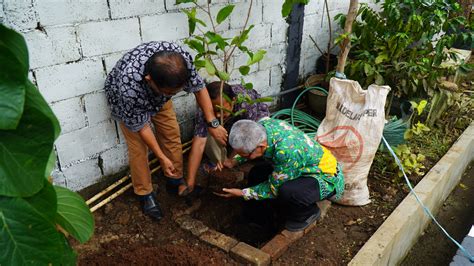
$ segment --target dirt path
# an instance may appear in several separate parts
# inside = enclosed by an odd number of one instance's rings
[[[459,242],[465,237],[472,225],[474,225],[474,163],[471,163],[463,175],[460,183],[452,192],[443,205],[436,217],[440,223],[447,231],[454,238]],[[457,250],[457,246],[448,239],[434,223],[431,223],[409,253],[401,265],[449,265]]]

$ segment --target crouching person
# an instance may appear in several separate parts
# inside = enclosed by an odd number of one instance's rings
[[[317,219],[320,215],[320,211],[315,202],[334,197],[336,199],[341,197],[344,187],[344,178],[340,167],[331,152],[314,140],[298,129],[281,120],[265,118],[257,122],[249,120],[240,120],[233,125],[229,137],[229,143],[238,155],[234,159],[225,163],[225,167],[232,167],[248,159],[250,160],[262,157],[270,164],[259,164],[253,167],[249,173],[248,180],[249,187],[244,189],[224,188],[221,197],[242,197],[246,200],[253,201],[276,199],[278,207],[284,217],[286,230],[297,231],[303,230]]]

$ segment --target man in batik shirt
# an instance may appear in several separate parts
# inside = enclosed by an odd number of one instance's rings
[[[218,167],[214,170],[221,170],[221,166],[227,155],[227,150],[222,146],[217,144],[215,140],[212,136],[208,136],[208,127],[203,112],[200,110],[196,115],[196,120],[193,140],[192,141],[192,146],[189,157],[188,170],[186,178],[187,184],[182,185],[180,189],[180,194],[185,195],[191,193],[194,188],[196,175],[204,152],[211,162]],[[246,98],[252,100],[260,99],[260,95],[255,89],[247,89],[240,85],[230,85],[224,82],[223,93],[228,97],[223,97],[222,108],[229,111],[223,111],[224,125],[225,129],[229,131],[233,124],[238,120],[245,119],[256,121],[264,117],[269,117],[269,112],[268,105],[262,102],[249,103],[238,99]],[[221,117],[220,100],[220,82],[210,82],[206,87],[209,93],[213,107],[214,113],[217,118]]]
[[[271,163],[271,167],[256,165],[261,169],[252,169],[249,174],[248,180],[250,187],[243,189],[230,189],[224,188],[221,196],[228,197],[238,196],[248,200],[263,200],[277,198],[286,214],[285,228],[289,231],[299,231],[304,229],[316,220],[321,214],[316,202],[333,197],[337,199],[341,197],[344,187],[344,180],[342,172],[334,156],[327,149],[298,129],[281,120],[267,118],[263,118],[258,123],[250,120],[241,120],[235,123],[230,131],[229,143],[238,155],[233,161],[226,164],[227,167],[232,167],[245,160],[262,157]]]
[[[182,90],[194,93],[197,101],[205,116],[205,120],[213,123],[208,132],[224,145],[227,139],[227,132],[219,123],[214,114],[209,96],[202,79],[196,72],[191,55],[176,44],[167,42],[149,42],[140,45],[125,54],[116,64],[107,77],[105,84],[106,97],[111,108],[112,117],[118,121],[127,143],[131,176],[135,194],[139,196],[144,213],[158,220],[162,218],[162,212],[153,192],[150,170],[148,164],[148,148],[152,151],[158,159],[164,173],[167,178],[167,191],[177,192],[179,184],[184,183],[183,170],[182,147],[179,128],[173,108],[171,97]],[[154,124],[156,133],[155,137],[150,124]]]

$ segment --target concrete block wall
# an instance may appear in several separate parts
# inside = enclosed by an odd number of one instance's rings
[[[22,32],[28,44],[30,56],[30,79],[34,81],[60,121],[62,132],[55,145],[57,156],[57,165],[52,174],[54,182],[75,190],[79,190],[97,182],[104,176],[119,172],[128,166],[126,143],[116,122],[111,119],[103,89],[105,77],[123,53],[143,42],[154,40],[176,41],[181,44],[189,36],[187,19],[180,9],[189,8],[191,4],[174,5],[175,0],[85,0],[69,1],[47,0],[2,0],[0,4],[0,22]],[[254,87],[264,96],[279,93],[285,68],[288,23],[280,17],[283,0],[255,0],[249,23],[255,25],[247,44],[251,49],[267,49],[267,55],[263,61],[252,67],[250,75],[244,79],[254,83]],[[225,35],[241,31],[250,0],[211,0],[211,9],[214,14],[222,7],[229,3],[236,4],[235,9],[228,22],[220,24],[217,29]],[[182,92],[173,98],[184,141],[190,139],[192,135],[194,113],[197,107],[193,95]],[[327,33],[325,28],[319,26],[323,0],[312,0],[305,17],[305,34],[313,34],[324,43]],[[302,75],[314,70],[314,61],[318,55],[305,38],[302,55]],[[348,0],[331,2],[331,12],[336,13],[343,10]],[[236,68],[247,61],[247,56],[237,52],[233,58]],[[234,70],[232,83],[241,81],[238,72]],[[202,5],[208,0],[198,0]]]

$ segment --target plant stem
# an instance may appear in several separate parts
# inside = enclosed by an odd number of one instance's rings
[[[321,54],[322,56],[324,53],[320,48],[311,35],[309,35],[309,37],[317,49]]]
[[[244,30],[245,31],[246,28],[248,23],[252,7],[253,3],[253,0],[251,0],[250,3],[245,22],[241,32],[239,33],[242,34]],[[237,46],[235,43],[234,45],[230,51],[230,52],[228,56],[228,57],[232,56],[232,55],[234,51]]]
[[[352,25],[357,15],[358,7],[358,0],[351,0],[350,3],[348,14],[347,13],[346,20],[344,30],[346,37],[342,42],[342,45],[341,50],[339,54],[338,60],[338,64],[336,70],[336,71],[340,73],[344,73],[344,71],[345,65],[350,48],[350,37],[352,30]]]
[[[332,29],[331,20],[329,12],[328,4],[327,0],[325,0],[324,3],[325,4],[328,21],[329,31],[329,40],[327,45],[326,60],[326,73],[329,73],[330,63],[330,52],[332,40]]]

